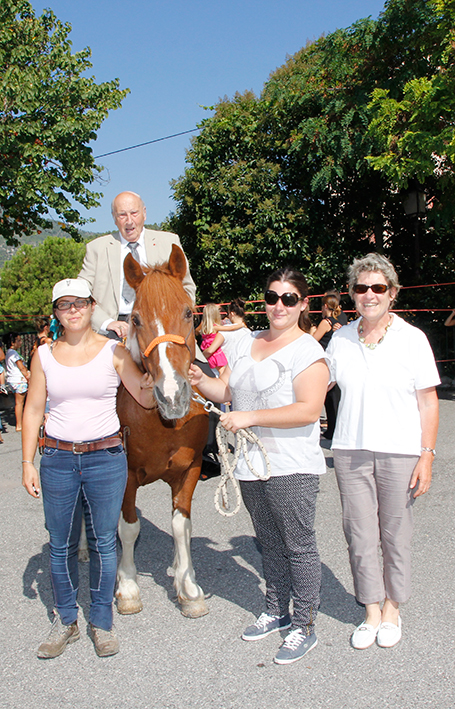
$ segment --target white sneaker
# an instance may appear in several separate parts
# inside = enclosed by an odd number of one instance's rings
[[[374,643],[379,630],[381,626],[381,623],[376,627],[364,622],[358,626],[351,637],[351,644],[353,648],[361,650],[366,649]]]
[[[401,618],[402,617],[398,616],[398,624],[396,625],[390,622],[385,622],[381,623],[377,636],[377,643],[380,647],[389,648],[395,646],[400,640],[402,636],[401,624]]]

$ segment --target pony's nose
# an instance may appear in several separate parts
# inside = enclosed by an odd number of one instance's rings
[[[178,381],[178,386],[173,397],[166,396],[163,391],[163,380],[161,379],[156,382],[154,389],[154,393],[159,409],[161,415],[168,420],[172,420],[181,418],[187,414],[189,410],[191,399],[191,387],[185,378],[179,376]]]

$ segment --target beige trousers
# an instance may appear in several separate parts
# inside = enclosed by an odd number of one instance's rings
[[[333,450],[334,464],[341,497],[344,533],[348,544],[356,598],[363,604],[380,602],[385,598],[401,603],[409,599],[411,588],[411,566],[410,551],[413,526],[413,491],[409,486],[413,471],[418,460],[418,456],[377,453],[364,450],[338,450]],[[382,564],[379,556],[382,549]]]

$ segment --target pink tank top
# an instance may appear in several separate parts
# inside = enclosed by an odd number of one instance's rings
[[[40,346],[38,352],[45,376],[50,406],[50,412],[46,427],[47,436],[68,441],[89,441],[109,436],[117,432],[120,426],[116,410],[116,393],[121,380],[115,369],[113,362],[113,353],[118,343],[114,340],[108,340],[99,353],[89,362],[82,366],[70,367],[60,364],[53,356],[47,344]]]

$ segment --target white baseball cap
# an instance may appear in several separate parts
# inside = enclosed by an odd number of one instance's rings
[[[90,287],[87,281],[83,279],[71,279],[67,278],[58,282],[54,285],[52,293],[52,303],[64,296],[70,296],[83,298],[87,298],[91,297]]]

